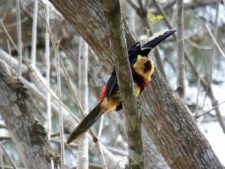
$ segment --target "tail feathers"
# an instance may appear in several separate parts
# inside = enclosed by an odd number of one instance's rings
[[[74,130],[70,136],[69,137],[67,141],[67,144],[71,143],[72,141],[76,140],[81,136],[99,119],[104,112],[101,108],[101,105],[99,104],[86,116]]]

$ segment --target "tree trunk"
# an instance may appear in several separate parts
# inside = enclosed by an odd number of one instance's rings
[[[163,79],[156,68],[155,75],[150,86],[146,92],[145,90],[145,95],[141,97],[144,107],[143,124],[149,135],[171,168],[177,169],[184,168],[213,168],[218,169],[223,167],[205,138],[201,133],[195,123],[192,119],[188,111],[177,96]],[[75,0],[71,1],[51,0],[51,1],[67,20],[71,22],[96,53],[99,57],[100,61],[105,65],[111,63],[112,59],[109,50],[109,43],[110,41],[108,31],[104,16],[103,14],[101,1],[97,0],[90,1],[86,0],[81,1]],[[130,46],[130,42],[134,44],[134,41],[128,30],[124,30],[127,32],[127,38],[128,46]]]
[[[53,159],[54,163],[59,163],[59,159],[50,147],[47,139],[47,135],[45,130],[41,124],[34,118],[35,110],[35,106],[32,101],[28,93],[26,88],[24,88],[23,84],[16,76],[15,72],[7,65],[0,59],[0,96],[0,111],[2,115],[7,127],[11,133],[12,139],[16,145],[21,158],[26,168],[39,169],[41,168],[46,169],[51,168],[51,164],[50,159]]]

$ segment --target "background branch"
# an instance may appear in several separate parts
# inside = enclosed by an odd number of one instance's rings
[[[55,164],[59,163],[59,159],[50,147],[47,138],[46,132],[39,122],[35,120],[34,116],[32,115],[36,113],[32,111],[34,106],[28,93],[22,82],[18,80],[13,71],[1,59],[0,64],[0,79],[1,77],[0,86],[0,93],[1,97],[0,106],[0,110],[6,123],[7,128],[11,131],[13,141],[16,145],[18,149],[23,162],[24,162],[26,168],[31,168],[35,169],[42,168],[51,168],[50,159],[52,158]]]
[[[184,44],[183,31],[184,31],[183,14],[183,0],[177,0],[176,3],[177,13],[176,17],[177,23],[177,79],[177,91],[180,97],[185,101],[185,94],[186,96],[185,87],[185,69],[184,56],[184,52],[183,48]]]

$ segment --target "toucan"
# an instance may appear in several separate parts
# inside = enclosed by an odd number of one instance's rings
[[[175,30],[168,30],[166,31],[160,32],[153,35],[153,36],[135,43],[129,48],[128,53],[131,70],[134,84],[135,88],[135,95],[138,96],[146,87],[149,83],[152,75],[154,71],[154,64],[152,60],[148,56],[151,50],[171,35],[177,31]],[[117,110],[117,111],[122,109],[122,105],[120,97],[120,92],[115,68],[114,68],[110,77],[106,85],[102,90],[97,104],[91,111],[79,124],[73,131],[67,140],[67,144],[79,139],[104,113],[109,112],[113,110]]]

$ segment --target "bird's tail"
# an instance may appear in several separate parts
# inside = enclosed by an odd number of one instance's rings
[[[99,104],[86,116],[74,130],[70,136],[69,137],[67,141],[67,144],[71,143],[72,141],[76,140],[81,136],[96,122],[101,116],[104,112],[102,109],[100,104]]]

